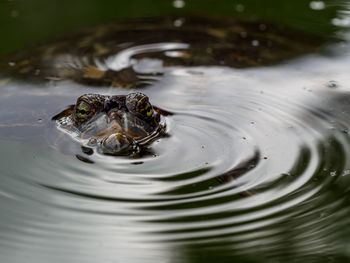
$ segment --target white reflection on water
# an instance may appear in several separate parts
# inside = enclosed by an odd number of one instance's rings
[[[348,208],[338,204],[344,201],[349,176],[338,177],[349,173],[349,157],[338,168],[332,166],[334,160],[321,156],[332,150],[327,141],[329,137],[335,137],[345,158],[349,156],[349,137],[342,129],[350,128],[349,107],[342,99],[349,97],[350,79],[348,70],[350,49],[347,42],[329,47],[329,56],[312,54],[270,67],[239,69],[220,67],[170,67],[165,69],[163,78],[147,90],[152,103],[176,113],[168,119],[170,137],[151,145],[155,155],[141,158],[143,163],[135,165],[134,160],[108,157],[97,154],[90,157],[95,163],[91,164],[81,162],[73,156],[81,152],[77,143],[64,151],[53,142],[50,149],[40,146],[40,137],[36,146],[31,142],[22,143],[5,140],[0,141],[1,170],[0,206],[2,210],[0,222],[0,249],[3,260],[10,262],[20,262],[25,258],[37,262],[60,262],[68,260],[76,262],[105,262],[119,260],[123,262],[170,262],[174,259],[182,259],[192,245],[215,248],[224,244],[226,253],[234,252],[255,257],[276,253],[287,248],[293,258],[306,258],[310,255],[328,256],[337,253],[348,257],[348,235],[339,240],[347,224]],[[92,88],[77,87],[75,91],[63,86],[50,88],[51,97],[40,89],[23,90],[23,86],[9,88],[7,97],[1,105],[7,109],[21,97],[40,103],[43,96],[53,116],[82,93],[91,92]],[[233,168],[253,154],[258,147],[262,158],[256,168],[226,184],[215,184],[215,176]],[[311,155],[310,161],[304,161],[306,168],[297,176],[289,173],[298,161],[303,146]],[[243,190],[263,189],[248,198],[238,197]],[[329,188],[338,184],[329,180],[338,180],[340,196],[331,195]],[[48,136],[59,137],[53,125]],[[98,89],[101,93],[110,94],[110,89]],[[33,136],[41,131],[33,126]],[[326,176],[318,179],[318,173]],[[318,148],[324,146],[325,153]],[[47,122],[51,121],[41,116]]]
[[[153,147],[156,152],[168,153],[160,156],[166,166],[166,174],[163,165],[155,165],[157,158],[144,159],[145,164],[131,168],[128,160],[118,161],[100,156],[91,157],[97,162],[92,166],[58,152],[47,153],[34,147],[1,141],[2,168],[3,181],[1,206],[6,216],[2,216],[1,226],[3,239],[11,242],[10,246],[18,248],[16,255],[7,249],[3,255],[9,259],[21,258],[25,255],[39,255],[36,262],[44,262],[49,259],[54,262],[69,258],[78,262],[89,262],[105,260],[113,260],[116,256],[129,262],[151,262],[155,259],[176,257],[177,245],[171,241],[195,238],[210,239],[225,233],[232,233],[232,240],[240,238],[239,231],[256,230],[258,237],[260,228],[286,220],[289,215],[268,219],[266,217],[304,202],[318,192],[317,186],[306,194],[276,207],[240,216],[212,221],[191,222],[179,224],[160,222],[164,220],[189,215],[215,213],[258,206],[284,196],[307,184],[318,164],[317,157],[309,166],[310,173],[284,188],[263,193],[249,199],[245,198],[229,203],[217,204],[213,207],[195,207],[190,210],[184,209],[167,210],[165,203],[174,204],[171,200],[177,196],[162,196],[162,194],[177,188],[184,182],[163,182],[158,180],[179,172],[179,168],[185,172],[194,167],[204,169],[206,161],[214,169],[199,180],[207,179],[232,165],[228,156],[236,159],[237,153],[231,152],[220,138],[228,138],[218,125],[215,129],[205,122],[198,122],[190,117],[180,115],[187,112],[199,116],[205,112],[206,117],[239,113],[232,126],[249,133],[235,139],[243,142],[237,148],[242,150],[257,142],[263,155],[269,157],[259,168],[258,173],[254,171],[236,180],[250,189],[277,180],[292,167],[297,156],[299,144],[308,143],[314,156],[318,150],[312,146],[314,140],[321,139],[333,132],[332,128],[334,124],[315,118],[307,113],[308,109],[331,109],[337,115],[337,105],[332,105],[333,98],[349,92],[350,77],[346,69],[350,62],[348,46],[343,46],[343,56],[328,57],[310,55],[276,66],[241,70],[216,67],[199,67],[188,69],[178,67],[166,69],[164,78],[148,90],[153,103],[178,113],[171,124],[172,137],[165,139]],[[166,161],[167,155],[174,161],[186,152],[170,153],[168,147],[175,143],[177,132],[192,134],[191,121],[194,128],[204,124],[213,138],[206,143],[205,148],[192,155],[189,161],[182,160],[181,166],[176,162]],[[38,186],[39,184],[91,194],[91,198],[60,193]],[[238,228],[226,228],[216,231],[214,226],[248,222],[253,219],[257,222],[246,223]],[[239,245],[235,244],[232,248],[251,249],[252,241],[240,241]],[[196,233],[184,231],[197,227],[213,227],[213,233],[207,230]],[[164,212],[150,209],[149,206],[164,205]],[[338,83],[337,88],[327,88],[329,80]],[[322,246],[327,244],[327,239],[318,239],[316,245]],[[216,153],[201,155],[206,150],[218,149]],[[62,106],[70,103],[71,97],[61,101]],[[158,234],[171,230],[180,232],[176,234]],[[209,141],[215,141],[216,147],[210,146]],[[21,169],[17,164],[20,155]],[[10,201],[6,196],[17,197]],[[165,84],[168,89],[161,89]],[[294,252],[303,254],[302,250]],[[169,198],[166,202],[161,198]],[[143,199],[148,202],[139,203]],[[299,134],[300,140],[294,134]]]

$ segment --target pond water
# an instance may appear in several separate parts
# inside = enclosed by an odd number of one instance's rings
[[[0,3],[5,39],[2,46],[0,113],[0,262],[213,262],[350,262],[349,198],[350,168],[350,109],[349,76],[350,52],[348,31],[350,3],[346,1],[294,1],[287,4],[276,1],[223,1],[216,5],[213,1],[131,1],[127,4],[120,2],[77,1],[73,4],[62,1],[41,14],[31,14],[26,3],[14,1]],[[69,33],[92,24],[111,23],[114,19],[172,14],[172,18],[168,18],[181,33],[194,13],[205,17],[209,14],[253,19],[255,25],[274,29],[274,24],[288,26],[285,30],[277,31],[285,43],[305,47],[303,43],[316,39],[321,41],[313,47],[282,56],[279,48],[271,49],[271,62],[257,60],[257,65],[250,63],[251,52],[243,56],[243,66],[229,60],[203,60],[203,53],[189,53],[196,42],[171,41],[168,34],[151,35],[164,24],[152,22],[155,26],[147,29],[145,20],[130,21],[126,40],[118,39],[121,50],[103,61],[103,65],[115,71],[131,65],[142,80],[142,87],[128,89],[68,80],[40,77],[37,67],[32,75],[24,71],[18,74],[7,70],[19,62],[11,59],[24,54],[39,54],[49,46],[35,49],[35,43],[44,40],[57,44],[60,40],[50,41],[56,34],[67,35],[66,40],[79,42],[80,38]],[[174,114],[165,117],[168,136],[155,141],[149,146],[148,153],[137,157],[111,156],[83,150],[79,142],[58,130],[51,118],[71,104],[84,93],[123,94],[136,90],[146,93],[152,103]],[[250,47],[261,49],[263,44],[253,30],[246,33],[255,35]],[[204,37],[200,47],[212,49],[217,39],[206,42]],[[298,29],[304,32],[288,39],[284,34]],[[45,7],[44,1],[32,1],[32,7]],[[211,31],[218,38],[227,31]],[[175,59],[196,56],[189,62]],[[139,38],[140,34],[150,36],[145,42]],[[50,69],[40,65],[41,75]],[[67,17],[59,15],[68,10]]]

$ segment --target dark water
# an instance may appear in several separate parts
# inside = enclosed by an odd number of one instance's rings
[[[349,193],[350,168],[349,65],[350,61],[347,28],[349,21],[347,2],[294,2],[281,9],[277,2],[268,2],[259,12],[252,1],[231,4],[237,14],[268,19],[288,23],[295,20],[296,28],[323,35],[328,40],[337,38],[343,41],[326,41],[323,47],[315,51],[265,67],[236,68],[225,66],[176,66],[163,67],[159,60],[142,60],[138,66],[142,69],[161,70],[161,74],[142,90],[150,97],[152,103],[175,114],[166,117],[168,137],[159,139],[151,145],[152,154],[137,158],[108,156],[96,153],[88,156],[82,152],[80,144],[58,130],[51,118],[84,93],[123,94],[129,91],[116,88],[88,86],[69,81],[55,82],[31,82],[5,77],[1,79],[0,114],[0,154],[1,158],[0,189],[0,262],[214,262],[350,262]],[[182,4],[192,12],[197,8],[202,13],[209,12],[210,1],[204,3],[202,9],[193,2],[154,3],[154,8],[163,12],[178,12]],[[114,56],[114,65],[129,63],[132,57]],[[166,52],[169,43],[151,43]],[[95,9],[94,18],[90,22],[98,21],[99,10]],[[125,16],[132,16],[137,7],[132,7]],[[14,10],[25,7],[12,1]],[[215,7],[215,12],[225,14],[224,8]],[[92,163],[83,162],[76,155],[89,159]],[[4,43],[4,50],[10,50],[12,45]],[[126,51],[134,52],[137,42]],[[148,50],[136,50],[147,55]],[[112,18],[111,13],[107,12],[107,18]],[[84,15],[81,21],[88,23]],[[85,8],[93,6],[90,1]]]

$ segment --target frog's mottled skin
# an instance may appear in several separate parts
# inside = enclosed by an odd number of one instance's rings
[[[147,96],[141,93],[131,93],[127,95],[107,96],[95,94],[86,94],[79,97],[75,105],[64,111],[54,117],[58,124],[59,128],[72,134],[90,146],[98,146],[104,153],[117,154],[134,151],[142,141],[146,141],[163,133],[165,128],[165,124],[161,122],[161,115],[159,110],[151,105]]]
[[[0,66],[0,72],[5,73],[14,78],[29,81],[48,81],[71,80],[86,85],[132,88],[149,84],[162,73],[162,69],[144,73],[138,66],[144,59],[161,61],[161,67],[176,66],[211,66],[216,65],[240,68],[268,65],[306,53],[314,51],[323,41],[319,38],[281,26],[254,21],[226,18],[208,18],[191,16],[177,18],[171,17],[161,17],[141,19],[96,26],[73,34],[61,37],[49,42],[20,51],[4,59]]]

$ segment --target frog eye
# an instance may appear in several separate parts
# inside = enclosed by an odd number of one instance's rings
[[[75,112],[75,116],[79,119],[83,120],[88,118],[90,115],[92,111],[92,109],[91,105],[85,102],[85,101],[81,101],[76,107]]]
[[[153,113],[153,108],[149,101],[149,99],[145,94],[139,93],[132,93],[128,95],[127,94],[126,102],[127,108],[132,112],[138,113],[143,115],[144,116],[151,117]]]
[[[137,106],[136,111],[140,113],[149,117],[152,116],[153,112],[153,108],[149,102],[144,102],[146,103],[139,103]]]

